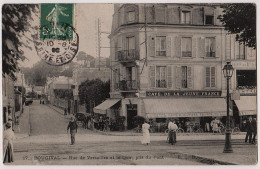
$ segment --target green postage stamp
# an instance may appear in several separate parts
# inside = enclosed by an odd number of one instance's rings
[[[41,58],[43,60],[47,63],[51,65],[59,66],[68,63],[73,60],[78,51],[79,39],[78,35],[73,27],[74,23],[74,4],[40,4],[40,26],[38,39],[35,43],[36,50],[38,54]]]

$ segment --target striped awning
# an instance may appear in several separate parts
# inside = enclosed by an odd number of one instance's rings
[[[256,96],[240,96],[240,100],[235,100],[235,102],[237,106],[239,111],[239,115],[241,116],[246,115],[256,115],[256,107],[257,103],[256,100]]]
[[[106,100],[102,103],[99,105],[95,107],[94,107],[93,111],[96,113],[101,114],[106,114],[106,110],[113,106],[114,105],[122,99],[108,99]]]
[[[225,116],[227,115],[226,106],[226,102],[224,98],[173,98],[169,99],[144,99],[144,103],[145,107],[146,115],[147,118],[159,118],[180,117],[207,117]],[[232,115],[232,111],[230,111],[230,115]]]

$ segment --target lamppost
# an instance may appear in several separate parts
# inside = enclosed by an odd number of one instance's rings
[[[233,152],[231,142],[231,132],[230,123],[229,106],[229,81],[233,74],[233,70],[234,70],[232,65],[231,64],[229,60],[225,66],[224,65],[223,72],[224,76],[227,80],[227,114],[226,123],[225,140],[225,145],[223,153],[231,153]]]

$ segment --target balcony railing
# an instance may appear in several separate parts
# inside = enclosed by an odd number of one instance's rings
[[[166,56],[166,51],[156,51],[156,56]]]
[[[243,95],[252,94],[256,94],[257,93],[257,89],[256,86],[239,86],[236,88],[237,92],[238,92]]]
[[[245,60],[245,55],[236,55],[236,59],[239,60]]]
[[[123,91],[137,90],[137,81],[135,80],[127,80],[129,81],[125,80],[121,80],[123,81],[120,81],[119,85],[119,89]]]
[[[183,51],[182,53],[182,57],[192,57],[192,53],[189,51]]]
[[[206,52],[206,57],[215,57],[215,52]]]
[[[118,51],[116,53],[116,60],[124,62],[129,62],[139,60],[139,51],[134,49],[130,50],[126,50]]]

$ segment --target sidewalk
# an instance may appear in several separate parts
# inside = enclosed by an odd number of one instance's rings
[[[14,127],[15,129],[15,135],[17,139],[28,137],[30,134],[30,107],[28,106],[24,106],[24,110],[23,113],[16,113],[16,116],[20,117],[19,118],[19,125],[15,125]]]
[[[131,130],[121,131],[106,131],[106,132],[94,129],[93,132],[96,132],[104,135],[117,136],[140,136],[141,134],[142,133],[137,133]],[[217,133],[212,134],[214,133],[208,132],[210,133],[178,133],[179,136],[199,136],[199,137],[203,135],[204,136],[218,136],[218,137],[222,135],[223,137],[224,135],[225,134]],[[57,107],[50,104],[45,104],[57,112],[62,115],[67,119],[68,119],[72,116],[70,115],[68,115],[64,116],[64,110],[61,110],[63,109]],[[167,134],[163,133],[150,133],[151,136],[167,136]],[[238,134],[232,134],[232,137],[238,137],[235,135],[243,135],[243,138],[246,134],[246,132],[241,132]]]
[[[60,114],[64,116],[64,118],[69,119],[71,119],[69,118],[73,115],[72,114],[68,115],[64,115],[64,110],[63,110],[60,108],[50,104],[44,104],[54,110]]]

